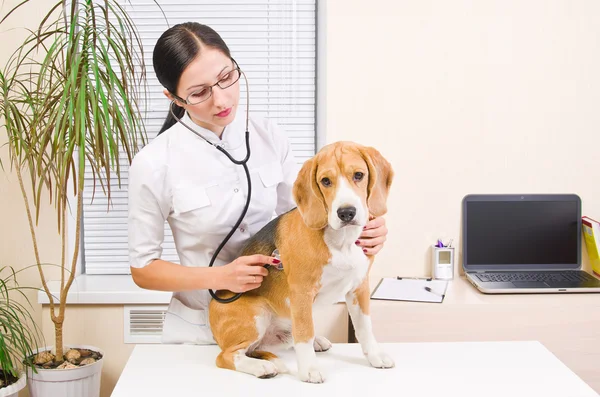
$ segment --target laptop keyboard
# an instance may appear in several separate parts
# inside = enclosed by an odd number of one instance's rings
[[[525,281],[553,282],[570,281],[587,281],[594,278],[587,273],[578,271],[563,271],[559,272],[519,272],[513,273],[503,272],[493,273],[475,274],[482,282],[502,282]]]

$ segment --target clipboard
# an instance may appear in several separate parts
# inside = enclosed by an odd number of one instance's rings
[[[406,301],[419,302],[442,303],[446,293],[448,281],[429,278],[419,278],[398,277],[394,278],[382,278],[375,288],[370,299],[379,300]]]

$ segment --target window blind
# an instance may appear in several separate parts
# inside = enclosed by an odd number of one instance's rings
[[[288,135],[295,155],[300,163],[315,154],[316,56],[316,0],[157,0],[161,8],[152,0],[124,0],[122,4],[136,25],[142,40],[148,82],[146,126],[149,142],[155,137],[166,118],[169,102],[163,94],[163,88],[156,79],[152,65],[152,54],[156,41],[169,26],[184,22],[193,21],[209,25],[219,33],[230,48],[232,55],[248,77],[250,92],[250,112],[276,121]],[[84,201],[82,256],[85,270],[87,274],[129,274],[127,231],[127,165],[126,157],[122,157],[121,188],[114,177],[111,186],[111,198],[110,202],[99,187],[92,194],[93,178],[91,171],[86,175]],[[165,236],[162,259],[178,263],[178,259],[169,225],[165,222]],[[244,109],[246,102],[245,86],[240,79],[240,109]]]

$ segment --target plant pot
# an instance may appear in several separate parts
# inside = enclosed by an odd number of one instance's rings
[[[94,363],[77,368],[67,369],[43,369],[37,368],[37,374],[30,369],[28,369],[29,382],[28,386],[31,397],[98,397],[100,393],[101,372],[104,359],[103,357]],[[91,350],[104,354],[101,350],[95,347],[86,345],[69,345],[64,348],[79,348]],[[52,350],[54,346],[50,346],[42,348],[38,348],[35,353],[48,350]]]
[[[19,391],[23,389],[26,385],[26,381],[27,377],[25,376],[25,372],[21,372],[19,379],[17,382],[10,385],[8,387],[0,388],[0,397],[18,397],[18,395]]]

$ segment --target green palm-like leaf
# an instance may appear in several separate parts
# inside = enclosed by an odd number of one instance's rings
[[[45,17],[42,25],[25,42],[32,47],[17,52],[11,62],[21,68],[26,67],[28,77],[20,92],[22,98],[28,98],[20,104],[27,104],[33,119],[22,122],[14,139],[10,140],[21,163],[26,163],[35,170],[30,177],[35,187],[36,221],[39,216],[39,208],[42,192],[48,191],[51,199],[61,208],[66,206],[67,176],[73,177],[73,170],[77,169],[76,192],[83,190],[83,173],[87,167],[110,200],[111,176],[115,174],[120,187],[120,157],[123,153],[130,162],[135,152],[146,143],[145,129],[140,116],[142,91],[146,87],[140,39],[133,23],[123,8],[114,0],[97,3],[88,0],[77,5],[72,3],[66,25],[60,25],[61,16],[50,24],[50,13]],[[54,13],[62,8],[62,2],[51,7]],[[39,52],[46,55],[39,61],[33,56]],[[26,134],[20,135],[23,125],[30,126]],[[29,150],[21,151],[25,146]]]
[[[134,155],[147,141],[142,115],[142,105],[146,103],[146,82],[141,39],[133,22],[118,0],[85,0],[68,2],[61,0],[51,6],[50,10],[9,59],[5,67],[0,70],[0,118],[7,133],[10,165],[17,173],[25,202],[37,263],[41,263],[37,246],[35,228],[45,196],[56,208],[58,231],[64,238],[66,211],[72,211],[68,201],[69,183],[76,197],[76,248],[70,264],[63,258],[62,268],[68,270],[68,280],[61,279],[60,312],[55,312],[54,300],[47,288],[42,268],[39,268],[42,284],[49,298],[52,319],[57,327],[56,347],[59,354],[63,339],[58,331],[64,317],[66,295],[73,280],[74,268],[78,254],[83,202],[81,198],[85,187],[91,189],[93,198],[98,185],[110,203],[112,178],[121,186],[121,157],[130,162]],[[24,174],[29,177],[33,190],[28,194],[22,179]],[[86,171],[93,176],[93,186],[86,187],[84,183]],[[4,17],[0,16],[0,24],[17,8],[23,7],[27,0],[15,7]],[[34,208],[31,212],[27,198],[30,194]],[[0,367],[4,357],[0,351]],[[11,316],[20,313],[8,311]],[[5,326],[0,320],[0,328]]]

